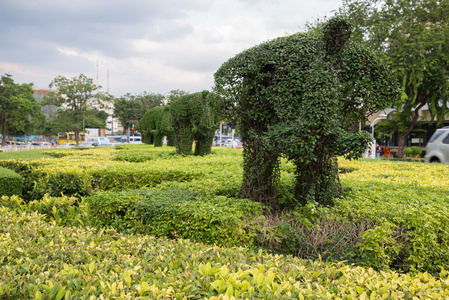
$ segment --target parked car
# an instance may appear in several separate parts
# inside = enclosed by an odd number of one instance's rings
[[[0,143],[0,152],[12,151],[10,150],[13,149],[9,144],[5,144],[5,145],[3,148],[1,145],[1,140]]]
[[[48,142],[33,142],[32,145],[35,146],[42,148],[50,148],[51,146],[52,145]]]
[[[238,140],[233,140],[230,139],[226,140],[223,146],[226,147],[240,149],[244,148],[243,147],[242,143]]]
[[[98,146],[105,147],[113,147],[118,145],[122,145],[124,143],[111,142],[113,143],[102,143]]]
[[[57,146],[57,148],[71,148],[76,146],[76,143],[74,142],[66,142],[68,143],[63,143]]]
[[[434,162],[449,163],[449,127],[445,127],[436,130],[436,131],[429,140],[427,144],[426,149],[425,162]]]
[[[98,143],[94,142],[81,142],[75,147],[98,147],[99,145]]]

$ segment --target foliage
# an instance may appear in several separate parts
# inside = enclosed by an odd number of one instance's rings
[[[354,172],[342,174],[342,182],[346,191],[344,198],[338,200],[335,209],[343,215],[375,221],[383,224],[383,229],[366,235],[367,241],[376,239],[379,246],[384,241],[390,241],[384,251],[379,252],[380,248],[372,248],[367,254],[370,262],[379,264],[383,261],[391,268],[407,271],[426,271],[436,274],[449,264],[449,253],[448,249],[449,237],[448,232],[449,210],[447,206],[449,199],[446,192],[449,187],[448,182],[440,180],[449,174],[448,166],[406,162],[397,162],[390,160],[384,160],[374,163],[369,161],[358,163],[345,161],[341,165],[354,168]]]
[[[121,97],[114,100],[114,116],[118,118],[119,122],[121,123],[124,128],[124,130],[126,133],[130,125],[129,120],[140,120],[147,111],[155,107],[163,105],[164,95],[145,92],[141,94],[133,95],[128,93]]]
[[[106,129],[106,121],[108,117],[108,114],[104,111],[99,111],[99,110],[95,108],[87,111],[84,117],[84,127],[87,128],[97,128]],[[61,132],[66,132],[64,131],[58,131]]]
[[[119,193],[104,192],[92,195],[87,199],[89,206],[89,217],[93,225],[100,228],[110,226],[120,231],[148,234],[164,237],[179,238],[185,238],[210,244],[236,245],[251,244],[253,236],[250,232],[246,232],[243,217],[253,216],[261,213],[260,205],[249,200],[233,199],[222,197],[208,197],[198,193],[171,187],[159,190],[155,189],[148,189],[132,190]]]
[[[374,221],[359,219],[351,219],[318,206],[309,204],[294,211],[275,211],[267,213],[255,219],[251,219],[249,226],[255,230],[257,235],[255,242],[257,246],[266,249],[270,249],[276,253],[291,254],[306,259],[310,259],[328,261],[345,261],[349,263],[360,264],[366,265],[366,258],[362,256],[359,246],[362,242],[362,236],[366,231],[374,229],[380,224]]]
[[[102,87],[93,84],[93,80],[88,78],[85,75],[81,74],[79,76],[69,79],[63,76],[58,76],[51,82],[50,87],[57,89],[44,97],[44,104],[52,104],[58,106],[58,111],[59,119],[64,119],[68,126],[67,131],[71,131],[75,132],[75,138],[77,145],[80,140],[80,136],[79,134],[84,128],[84,119],[87,115],[93,102],[99,102],[100,100],[107,101],[108,96],[97,91]]]
[[[423,152],[421,148],[417,146],[414,146],[404,149],[404,153],[406,156],[407,157],[419,157],[422,153]]]
[[[412,146],[411,148],[412,150],[413,156],[421,155],[423,151],[422,151],[421,147],[416,146]]]
[[[29,84],[24,84],[20,85],[14,83],[13,79],[2,76],[0,82],[0,126],[2,129],[3,138],[1,143],[1,147],[4,147],[7,135],[12,134],[29,134],[33,131],[34,127],[45,121],[45,117],[42,112],[39,103],[34,99],[32,86]]]
[[[313,202],[329,205],[341,191],[335,159],[335,155],[345,155],[349,158],[359,157],[371,140],[367,133],[349,131],[353,124],[365,119],[367,115],[385,107],[391,99],[400,95],[394,79],[386,67],[373,53],[349,40],[352,29],[350,24],[345,18],[337,16],[307,33],[300,33],[266,42],[245,51],[228,60],[215,74],[215,90],[221,97],[217,99],[217,108],[229,119],[236,119],[240,125],[244,147],[244,177],[241,190],[241,195],[274,207],[278,205],[276,187],[279,181],[279,156],[283,155],[296,164],[296,183],[295,198],[300,205]]]
[[[22,191],[22,188],[23,180],[21,176],[12,170],[0,167],[0,196],[4,196],[21,195]]]
[[[112,230],[99,230],[91,228],[66,228],[44,221],[43,216],[36,213],[16,213],[5,208],[0,208],[0,283],[0,297],[14,299],[162,299],[304,299],[394,299],[423,298],[443,299],[448,297],[448,272],[442,271],[437,278],[425,273],[403,275],[391,271],[377,272],[372,269],[350,266],[343,263],[334,264],[295,258],[291,256],[273,255],[243,247],[222,247],[200,244],[181,239],[171,240],[139,235],[124,235]]]
[[[290,254],[303,258],[330,261],[344,260],[351,263],[385,270],[392,269],[413,273],[426,271],[436,275],[449,266],[449,199],[447,193],[449,181],[440,179],[449,177],[449,169],[446,165],[407,161],[362,159],[358,161],[350,161],[339,158],[339,175],[344,191],[343,197],[336,199],[334,207],[325,207],[311,203],[291,211],[291,206],[295,204],[294,191],[296,165],[290,160],[280,159],[280,182],[277,192],[285,212],[274,211],[253,217],[252,213],[247,213],[234,227],[246,230],[236,241],[247,242],[250,237],[254,245],[269,249],[277,253]],[[29,160],[23,159],[23,153],[34,155],[34,151],[15,152],[19,160],[0,160],[0,166],[13,170],[23,177],[23,199],[30,202],[59,197],[63,191],[64,197],[88,195],[102,191],[106,198],[105,203],[98,203],[99,210],[120,230],[131,231],[129,224],[143,221],[132,214],[136,209],[136,202],[147,200],[139,204],[140,213],[151,212],[152,208],[162,207],[168,211],[164,216],[154,214],[147,216],[148,222],[134,228],[144,231],[154,218],[162,225],[156,229],[175,237],[174,232],[190,236],[194,234],[181,225],[190,222],[203,225],[215,215],[209,213],[212,208],[222,207],[223,219],[231,213],[238,216],[233,210],[240,200],[234,199],[241,185],[243,160],[241,150],[214,148],[210,156],[177,156],[173,147],[155,147],[141,144],[120,146],[119,148],[101,147],[81,151],[49,149],[43,153],[51,153],[54,157]],[[175,205],[176,215],[171,209],[170,195],[178,197],[176,191],[187,191],[181,195],[201,194],[195,201],[181,201]],[[131,189],[140,189],[153,186],[154,201],[142,198],[137,199]],[[221,237],[224,229],[228,233],[229,227],[221,228],[213,220],[210,233]],[[213,241],[212,236],[205,233],[199,237],[205,241]],[[60,207],[55,204],[61,215],[72,206]],[[166,206],[157,204],[158,198],[167,199]],[[128,192],[130,196],[128,203],[122,199]],[[131,211],[125,213],[124,207],[134,207]],[[193,210],[199,214],[197,220],[193,216]],[[51,220],[50,209],[44,210]],[[120,207],[120,200],[127,204]],[[122,213],[113,213],[122,209]]]
[[[437,120],[437,125],[441,126],[449,110],[448,75],[449,50],[446,42],[449,38],[449,24],[448,19],[449,5],[444,1],[422,0],[403,1],[397,0],[390,1],[376,0],[344,0],[342,10],[355,24],[355,38],[374,50],[385,53],[388,62],[395,74],[402,88],[402,97],[393,100],[391,106],[397,110],[392,114],[394,122],[392,126],[397,126],[399,141],[398,157],[402,157],[402,152],[405,146],[405,139],[412,130],[419,119],[419,110],[427,106],[432,118]]]
[[[219,119],[211,104],[217,96],[207,91],[197,93],[184,95],[170,101],[170,110],[177,152],[179,154],[188,155],[192,155],[192,144],[195,140],[195,155],[205,155],[211,153],[212,142],[215,132],[219,127]]]
[[[95,190],[111,190],[118,191],[162,184],[172,182],[180,182],[193,188],[203,190],[208,189],[221,195],[235,196],[238,188],[238,183],[241,178],[240,161],[241,152],[230,149],[218,149],[218,155],[207,158],[174,156],[175,148],[171,147],[154,148],[153,146],[141,145],[126,145],[112,148],[108,147],[87,148],[82,151],[75,149],[55,149],[43,151],[45,153],[53,155],[53,159],[0,161],[0,165],[14,170],[24,177],[25,183],[24,197],[28,200],[38,199],[48,192],[52,196],[60,196],[62,192],[66,195],[79,197],[91,194]],[[229,168],[224,170],[217,176],[214,165]]]
[[[50,197],[47,193],[42,199],[31,201],[27,203],[23,199],[16,195],[11,197],[3,196],[0,199],[0,207],[3,206],[20,213],[25,212],[30,213],[37,212],[45,216],[45,218],[48,222],[52,222],[61,226],[84,226],[88,225],[87,220],[87,206],[83,199],[79,201],[77,198],[64,196],[60,197]]]

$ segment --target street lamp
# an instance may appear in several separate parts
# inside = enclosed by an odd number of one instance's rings
[[[372,158],[376,158],[376,141],[374,137],[374,128],[377,121],[382,120],[387,118],[387,115],[383,112],[382,111],[379,115],[379,117],[375,119],[374,120],[372,123],[372,133],[373,143],[371,147],[371,152]]]

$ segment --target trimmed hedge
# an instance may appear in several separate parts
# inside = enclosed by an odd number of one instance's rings
[[[0,298],[5,299],[205,299],[213,300],[220,299],[447,299],[449,295],[449,277],[446,271],[441,272],[438,279],[426,273],[402,275],[391,271],[377,272],[370,268],[353,267],[342,263],[334,264],[299,259],[291,256],[273,255],[241,247],[224,248],[190,242],[182,239],[170,240],[138,235],[132,236],[120,234],[113,230],[99,230],[91,228],[65,228],[46,222],[40,214],[15,213],[5,208],[0,208]]]
[[[217,154],[203,157],[184,157],[172,155],[174,148],[170,147],[155,148],[147,145],[138,145],[141,147],[126,147],[119,149],[108,147],[91,148],[84,151],[71,151],[49,150],[48,153],[54,153],[57,158],[23,161],[16,160],[0,161],[0,165],[16,171],[26,180],[24,196],[27,200],[38,200],[48,193],[50,196],[57,197],[62,194],[70,196],[83,197],[91,194],[96,191],[114,190],[119,191],[144,187],[153,187],[162,184],[175,182],[184,183],[195,181],[195,186],[202,186],[201,182],[205,181],[214,190],[218,190],[218,195],[235,196],[240,186],[241,174],[241,152],[233,149],[223,149],[215,150]],[[131,162],[114,160],[117,156],[119,152],[124,157],[132,157]],[[64,154],[60,157],[58,153]],[[150,155],[145,153],[150,151]]]
[[[95,194],[87,198],[89,217],[92,225],[98,228],[111,227],[123,232],[148,234],[173,238],[185,238],[211,244],[237,245],[252,244],[256,234],[245,225],[244,218],[252,218],[261,214],[263,209],[262,205],[246,199],[235,199],[222,196],[205,196],[198,193],[175,188],[161,189],[147,189],[143,189],[126,191],[118,193],[110,192],[103,192]]]
[[[7,196],[17,195],[21,195],[22,191],[23,180],[21,176],[15,172],[11,170],[4,168],[0,167],[0,196],[4,195]]]
[[[358,251],[366,265],[379,267],[379,269],[392,268],[408,272],[426,271],[435,274],[449,267],[449,181],[441,179],[449,177],[449,166],[440,164],[382,161],[369,161],[359,162],[342,161],[340,165],[356,171],[340,175],[346,192],[344,197],[338,200],[333,210],[338,213],[351,219],[358,219],[371,220],[378,223],[378,227],[364,233]]]
[[[440,164],[429,164],[388,160],[363,160],[357,161],[339,160],[340,176],[345,193],[343,198],[337,199],[335,207],[323,208],[314,204],[281,216],[277,219],[263,218],[254,219],[250,213],[241,226],[245,231],[238,242],[257,245],[283,253],[290,253],[305,258],[339,259],[379,269],[394,269],[406,272],[420,272],[427,271],[434,275],[445,269],[449,269],[449,195],[449,181],[440,179],[449,177],[449,166]],[[174,148],[166,147],[156,149],[146,145],[133,145],[119,150],[110,148],[63,152],[72,154],[64,157],[26,161],[0,160],[0,165],[19,173],[24,180],[23,200],[28,201],[40,201],[47,197],[59,197],[62,193],[79,197],[103,190],[112,196],[111,189],[119,192],[116,205],[126,207],[129,211],[114,211],[113,206],[98,209],[98,220],[107,220],[103,226],[111,226],[125,232],[153,232],[161,235],[191,237],[213,243],[223,243],[223,234],[214,229],[200,233],[198,237],[181,226],[190,221],[191,215],[181,213],[184,208],[186,212],[200,211],[201,220],[195,220],[189,227],[204,223],[210,228],[208,219],[213,200],[232,204],[224,209],[231,213],[231,208],[242,181],[242,163],[241,150],[213,148],[213,154],[203,157],[181,157],[172,155]],[[156,204],[143,196],[136,200],[132,191],[129,200],[124,199],[123,189],[140,188],[144,186],[153,186],[161,190],[181,190],[202,195],[193,201],[176,203],[176,210],[160,215],[147,214],[144,209]],[[285,207],[291,207],[294,187],[294,165],[283,160],[280,167],[281,179],[277,188],[277,195]],[[117,153],[142,153],[149,152],[152,159],[139,163],[112,160]],[[55,205],[61,213],[82,203],[76,202],[66,208]],[[151,227],[155,219],[161,226]],[[258,236],[248,242],[254,231]],[[142,209],[137,212],[136,203],[142,201],[139,205]],[[52,212],[45,215],[55,219]]]

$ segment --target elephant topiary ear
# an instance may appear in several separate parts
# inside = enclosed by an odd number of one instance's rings
[[[338,52],[344,47],[349,40],[352,32],[353,31],[353,27],[349,20],[343,16],[336,16],[332,18],[322,27],[323,37],[325,45],[325,51],[331,54]]]

